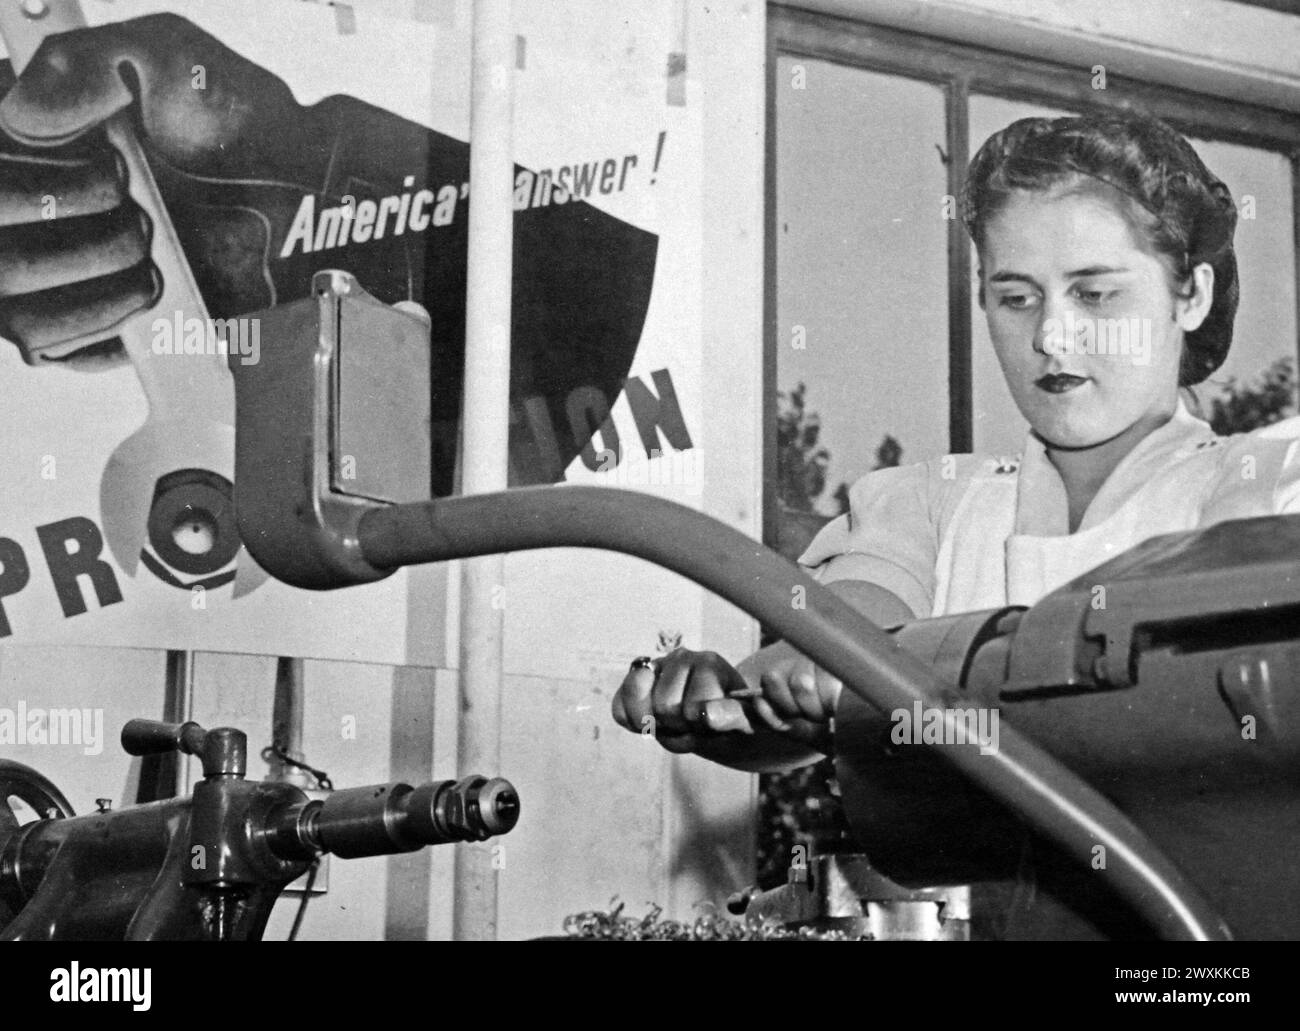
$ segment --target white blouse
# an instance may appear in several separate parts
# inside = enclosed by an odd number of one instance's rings
[[[824,583],[848,579],[872,582],[896,594],[919,617],[1015,605],[1030,605],[1059,586],[1150,537],[1207,526],[1225,520],[1300,511],[1300,416],[1248,433],[1221,438],[1181,403],[1172,419],[1142,440],[1116,467],[1089,506],[1076,533],[1068,533],[1068,503],[1064,486],[1040,442],[1030,434],[1023,457],[1000,459],[974,455],[951,455],[910,466],[880,470],[863,476],[850,488],[850,511],[827,524],[798,559]]]

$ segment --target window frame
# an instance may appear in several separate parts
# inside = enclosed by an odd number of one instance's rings
[[[1298,335],[1293,352],[1300,359],[1300,116],[1255,104],[1235,101],[1108,73],[1105,90],[1093,90],[1085,69],[769,2],[768,6],[765,174],[763,414],[763,537],[772,544],[777,527],[776,448],[777,350],[777,235],[776,102],[778,59],[787,56],[819,60],[936,84],[944,91],[947,185],[949,195],[958,197],[969,159],[969,100],[973,93],[1070,110],[1105,109],[1139,104],[1187,135],[1274,151],[1288,158],[1291,168]],[[973,449],[973,357],[970,247],[960,220],[952,219],[947,226],[948,316],[949,338],[948,371],[949,450],[960,454]]]

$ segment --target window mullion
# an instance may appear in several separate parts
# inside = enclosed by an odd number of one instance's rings
[[[957,453],[970,452],[973,448],[973,365],[971,319],[971,282],[970,249],[960,215],[959,204],[962,184],[969,161],[969,80],[958,76],[947,83],[945,89],[947,185],[951,203],[945,202],[941,210],[948,219],[947,237],[948,286],[949,366],[949,451]]]

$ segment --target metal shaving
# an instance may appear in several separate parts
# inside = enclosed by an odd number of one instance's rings
[[[567,916],[563,926],[565,934],[573,938],[592,940],[651,941],[748,941],[803,940],[837,941],[862,940],[837,929],[819,930],[808,926],[790,930],[769,918],[765,920],[748,919],[743,922],[719,915],[711,908],[691,922],[660,919],[663,908],[655,904],[646,915],[640,918],[623,915],[624,904],[616,899],[611,900],[609,911],[591,910]]]

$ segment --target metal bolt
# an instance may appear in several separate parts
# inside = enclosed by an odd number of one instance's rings
[[[35,20],[46,16],[49,12],[49,5],[43,0],[22,0],[21,9],[24,15],[29,18]]]
[[[112,799],[108,798],[97,798],[95,801],[98,812],[102,813],[110,811],[112,807]]]

